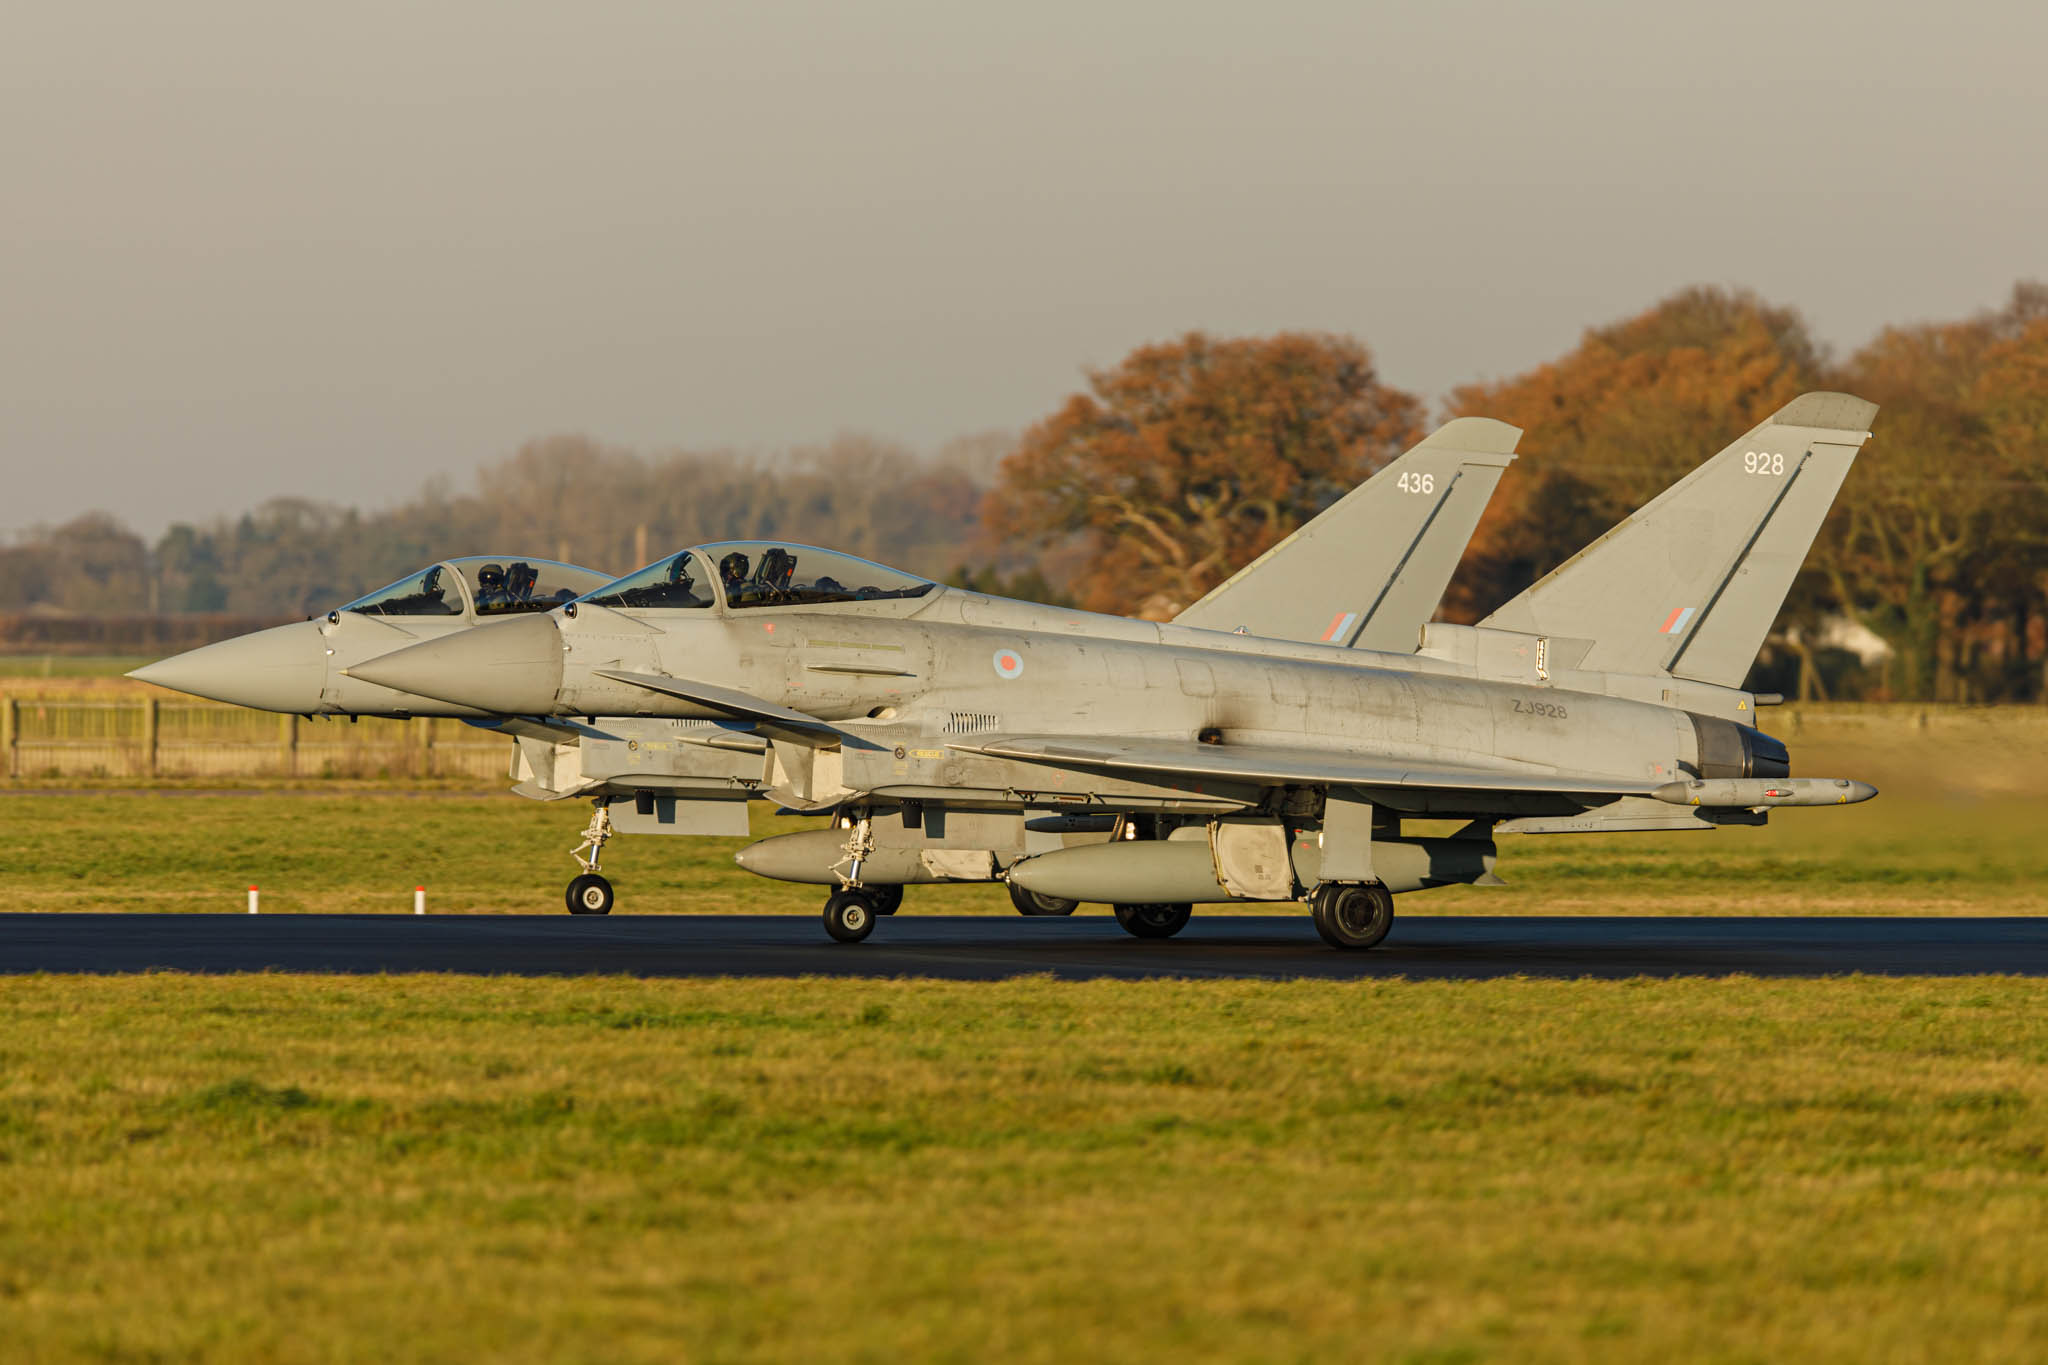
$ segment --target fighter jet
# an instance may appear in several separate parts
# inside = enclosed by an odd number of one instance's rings
[[[1792,777],[1786,746],[1750,725],[1761,698],[1740,685],[1838,488],[1866,439],[1875,404],[1819,392],[1795,400],[1476,627],[1423,625],[1415,653],[1345,647],[1341,611],[1321,644],[1095,615],[967,592],[831,551],[755,541],[699,546],[559,609],[409,647],[348,670],[371,683],[492,713],[559,717],[627,715],[703,720],[765,742],[774,800],[836,817],[832,828],[769,839],[740,852],[741,865],[764,875],[831,885],[823,925],[839,941],[866,939],[891,892],[907,883],[992,877],[1051,900],[1107,902],[1136,938],[1176,935],[1197,903],[1307,901],[1316,930],[1336,948],[1372,948],[1390,931],[1395,892],[1493,880],[1497,834],[1761,824],[1774,806],[1852,804],[1876,793],[1852,779]],[[1403,822],[1450,818],[1464,823],[1448,838],[1410,833]],[[690,587],[670,592],[683,559]]]

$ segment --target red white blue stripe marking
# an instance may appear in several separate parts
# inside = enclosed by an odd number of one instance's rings
[[[1321,638],[1323,642],[1331,642],[1341,640],[1349,634],[1359,618],[1359,612],[1340,612],[1333,619],[1330,625]]]
[[[1682,631],[1696,613],[1696,607],[1684,607],[1673,610],[1661,628],[1660,633],[1669,635]]]

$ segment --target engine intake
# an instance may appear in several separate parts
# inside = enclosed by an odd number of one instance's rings
[[[1720,718],[1688,713],[1696,734],[1698,775],[1704,779],[1790,777],[1789,751],[1781,741],[1756,729]]]

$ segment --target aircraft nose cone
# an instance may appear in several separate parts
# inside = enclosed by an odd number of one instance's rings
[[[345,669],[347,675],[381,686],[497,714],[543,714],[553,712],[562,678],[563,648],[559,631],[549,616],[531,616],[479,627],[400,650]]]
[[[257,709],[304,714],[319,710],[326,675],[326,646],[317,622],[292,623],[209,645],[134,670],[126,676],[191,695]]]

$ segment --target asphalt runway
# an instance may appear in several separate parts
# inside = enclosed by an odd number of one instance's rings
[[[1038,973],[1064,978],[1407,978],[1764,976],[2048,974],[2048,918],[1868,918],[1404,917],[1381,948],[1359,954],[1330,950],[1304,917],[1199,915],[1176,940],[1149,943],[1126,936],[1107,915],[1058,919],[902,915],[884,920],[863,945],[834,944],[813,916],[638,916],[175,915],[0,914],[0,972],[130,973],[162,969],[211,974],[265,971],[360,974],[414,972],[541,975],[925,977],[989,980]]]

